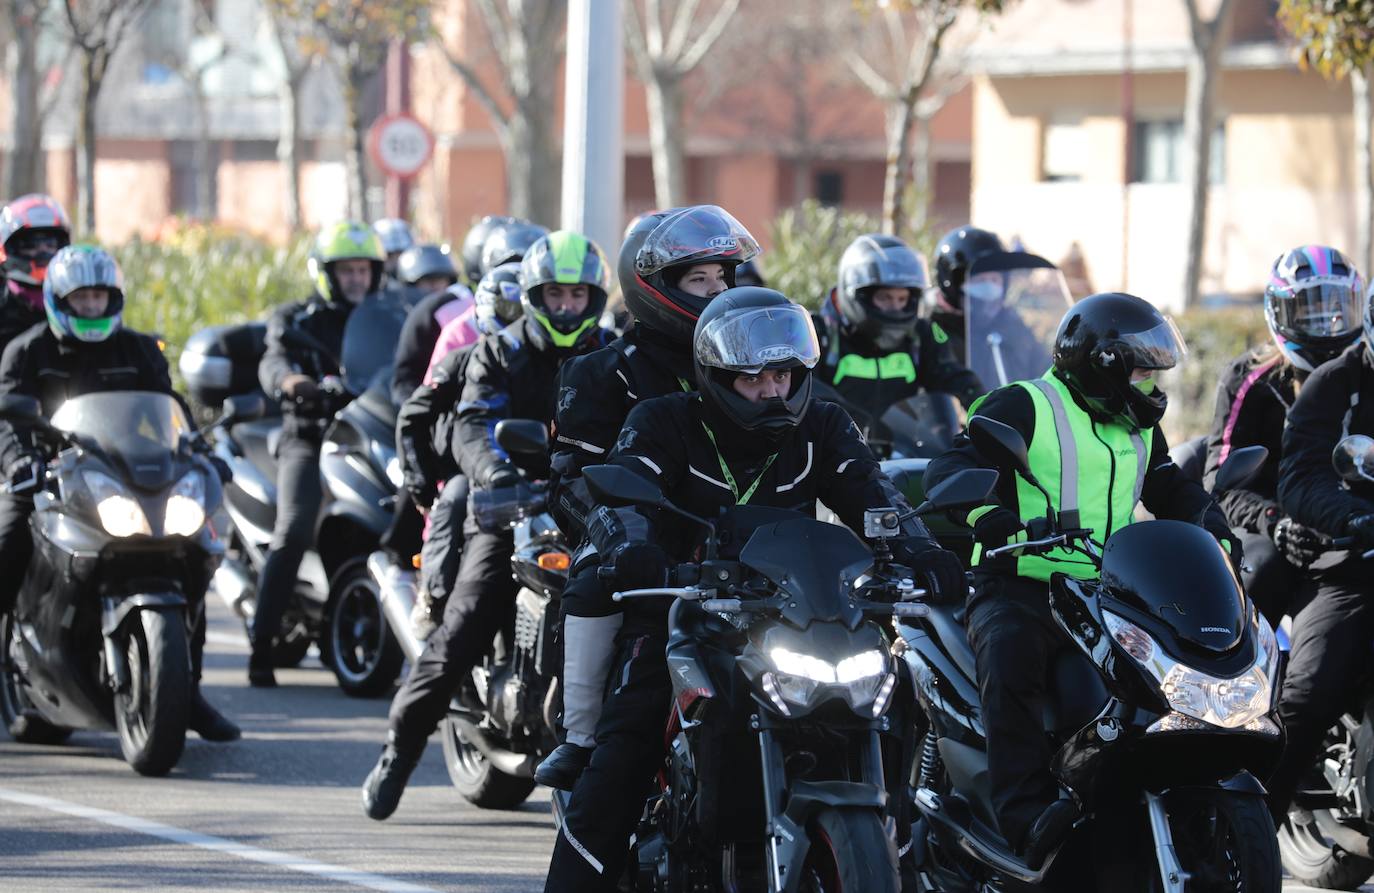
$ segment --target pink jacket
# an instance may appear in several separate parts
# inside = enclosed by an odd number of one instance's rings
[[[429,363],[423,382],[427,384],[431,383],[432,373],[442,359],[453,350],[475,343],[481,336],[475,325],[475,305],[469,304],[459,315],[446,322],[441,330]]]

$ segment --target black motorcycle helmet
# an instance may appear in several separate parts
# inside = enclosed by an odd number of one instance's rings
[[[873,233],[858,237],[847,247],[840,260],[836,302],[846,329],[878,350],[888,352],[896,350],[912,336],[921,296],[929,286],[929,275],[926,261],[896,236]],[[878,287],[908,288],[910,295],[905,308],[894,313],[882,310],[873,304],[873,294]]]
[[[762,275],[757,259],[751,259],[740,264],[736,267],[734,273],[736,286],[750,286],[767,287],[767,283]]]
[[[726,283],[734,288],[736,267],[759,253],[759,246],[748,230],[726,211],[714,205],[699,205],[642,215],[629,226],[619,255],[618,274],[627,310],[642,324],[682,344],[691,342],[698,318],[712,299],[691,295],[676,286],[686,269],[697,264],[718,263],[724,267]]]
[[[964,300],[962,287],[972,263],[985,254],[1004,251],[1005,247],[995,233],[968,225],[949,231],[939,242],[936,249],[936,280],[946,306],[939,308],[945,312],[962,313]]]
[[[483,276],[503,264],[521,261],[528,250],[537,240],[550,233],[546,227],[523,220],[518,220],[494,227],[484,242],[481,253],[481,267]]]
[[[1053,364],[1063,377],[1091,406],[1140,430],[1156,426],[1167,408],[1167,395],[1152,382],[1145,388],[1131,384],[1131,372],[1136,369],[1164,370],[1174,367],[1186,354],[1185,343],[1173,320],[1139,297],[1122,293],[1098,293],[1075,303],[1060,323],[1053,350]]]
[[[407,285],[414,286],[422,280],[429,277],[441,277],[448,280],[445,287],[455,284],[458,280],[459,274],[455,266],[448,245],[423,244],[412,246],[402,251],[397,262],[397,277]]]
[[[693,344],[695,373],[706,417],[718,441],[726,437],[741,445],[773,449],[801,423],[811,399],[813,384],[811,370],[819,359],[819,345],[810,313],[775,290],[748,286],[723,291],[703,309],[694,331]],[[732,384],[740,373],[783,368],[794,369],[788,396],[755,403],[738,394]]]
[[[513,217],[489,215],[482,218],[470,228],[465,236],[461,250],[461,256],[464,274],[469,284],[474,287],[478,284],[484,272],[482,268],[482,255],[486,240],[498,226],[522,222]]]

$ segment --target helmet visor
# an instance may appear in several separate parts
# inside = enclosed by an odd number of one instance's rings
[[[1127,357],[1132,367],[1138,369],[1166,370],[1175,367],[1186,355],[1187,351],[1183,337],[1172,318],[1166,316],[1162,323],[1144,332],[1122,335],[1117,339],[1125,348]]]
[[[671,266],[710,262],[738,264],[756,256],[760,250],[757,242],[744,226],[725,210],[713,205],[702,205],[682,209],[666,219],[649,234],[636,257],[636,271],[642,276],[651,275]]]
[[[1282,330],[1293,335],[1318,338],[1337,337],[1351,333],[1361,326],[1363,309],[1362,284],[1358,276],[1329,276],[1309,278],[1291,286],[1270,286],[1268,295],[1275,323]]]
[[[766,367],[799,364],[809,368],[814,367],[819,358],[818,340],[809,313],[798,305],[754,308],[725,314],[710,321],[696,333],[695,351],[698,361],[704,366],[738,372],[756,373]]]

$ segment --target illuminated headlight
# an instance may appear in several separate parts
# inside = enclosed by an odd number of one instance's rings
[[[846,690],[849,702],[855,709],[868,705],[875,717],[885,711],[895,685],[895,675],[889,672],[890,658],[884,650],[872,649],[849,656],[834,664],[817,657],[779,647],[769,649],[769,657],[777,672],[764,674],[764,690],[783,713],[788,714],[787,704],[805,706],[821,686],[837,686]]]
[[[1270,711],[1273,688],[1273,674],[1277,658],[1277,645],[1272,643],[1273,633],[1261,619],[1257,633],[1259,647],[1255,662],[1243,672],[1232,678],[1218,678],[1173,660],[1146,631],[1110,611],[1103,611],[1103,619],[1108,631],[1119,646],[1145,668],[1158,683],[1162,694],[1176,713],[1216,726],[1229,729],[1247,728]]]
[[[403,486],[404,479],[400,463],[397,456],[392,456],[385,464],[385,473],[387,478],[394,487],[399,488]]]
[[[93,497],[101,524],[111,536],[126,537],[138,534],[152,534],[145,514],[138,502],[127,494],[119,483],[107,475],[97,471],[87,470],[82,472],[82,476]]]
[[[164,530],[167,535],[191,536],[200,530],[205,521],[204,500],[204,480],[199,471],[189,471],[175,486],[167,502],[164,523]]]

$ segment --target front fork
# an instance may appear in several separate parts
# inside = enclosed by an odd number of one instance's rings
[[[186,600],[179,592],[143,593],[120,598],[105,596],[101,597],[103,653],[106,673],[111,689],[116,693],[127,692],[131,683],[126,649],[121,645],[127,623],[137,622],[137,615],[144,610],[177,610],[184,612],[187,607]]]
[[[1163,886],[1164,893],[1184,893],[1186,883],[1189,877],[1179,861],[1169,825],[1168,817],[1162,796],[1146,790],[1144,797],[1155,847],[1155,852]]]

